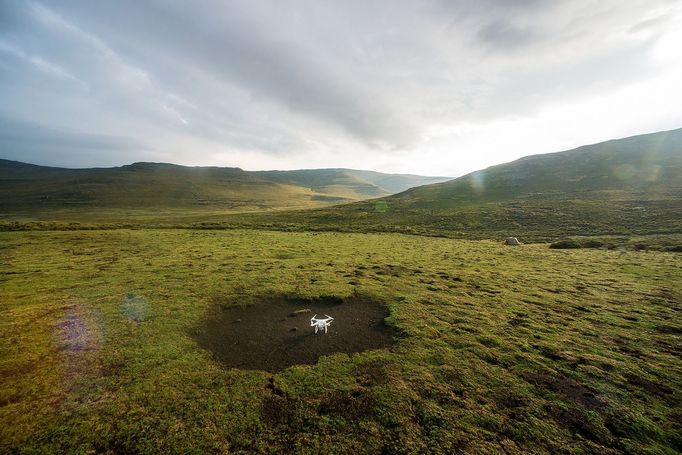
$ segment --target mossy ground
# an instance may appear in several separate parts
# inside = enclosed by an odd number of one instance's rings
[[[682,255],[649,251],[551,250],[544,244],[507,247],[496,242],[457,240],[390,234],[295,233],[252,230],[248,231],[122,230],[0,233],[0,452],[210,453],[214,452],[441,453],[553,452],[558,453],[676,453],[682,450],[682,304]],[[391,313],[386,322],[401,334],[393,348],[322,357],[316,365],[293,366],[276,374],[225,368],[191,336],[216,300],[266,295],[347,296],[356,293],[387,302]]]

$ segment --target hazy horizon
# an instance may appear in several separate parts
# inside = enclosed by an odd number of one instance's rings
[[[679,44],[682,40],[682,5],[672,0],[593,1],[487,0],[481,3],[433,1],[370,2],[366,4],[302,1],[283,5],[277,2],[205,1],[201,7],[183,2],[114,2],[102,4],[76,0],[46,2],[9,0],[0,4],[0,113],[0,158],[60,167],[112,167],[142,161],[198,166],[226,166],[252,170],[346,168],[381,172],[454,177],[529,155],[558,152],[602,141],[678,128],[682,125]]]
[[[106,166],[54,166],[47,164],[36,162],[30,162],[18,160],[11,160],[21,162],[27,164],[50,167],[56,167],[72,169],[80,169],[109,168],[127,166],[139,163],[145,163],[175,165],[186,167],[214,167],[237,168],[248,172],[269,171],[290,171],[323,170],[342,169],[358,171],[365,171],[389,174],[416,175],[414,176],[450,178],[454,179],[465,175],[469,173],[454,175],[434,175],[416,174],[412,172],[385,172],[380,170],[342,167],[310,168],[289,168],[285,169],[281,168],[276,169],[274,168],[249,169],[237,165],[231,166],[205,165],[181,164],[162,161],[133,161],[116,165]],[[532,156],[569,152],[574,149],[569,150],[562,150],[543,152],[531,155],[525,155],[515,159],[492,164],[491,166],[508,163],[521,158]],[[591,144],[584,144],[575,148],[596,145],[605,142],[622,139],[626,139],[633,136],[626,136],[628,137],[610,139],[602,142]],[[635,136],[643,136],[651,134],[664,133],[670,131],[674,131],[682,128],[682,127],[668,130],[645,133]],[[470,172],[475,172],[486,168],[481,168]],[[1,156],[0,159],[6,159]]]

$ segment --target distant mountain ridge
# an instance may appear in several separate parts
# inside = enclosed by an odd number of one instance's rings
[[[393,174],[345,169],[320,169],[285,171],[247,171],[234,167],[189,167],[165,163],[140,162],[113,168],[72,169],[42,166],[0,159],[0,210],[6,211],[83,207],[110,208],[178,208],[209,207],[219,209],[263,209],[317,207],[383,196],[407,189],[412,186],[444,181],[448,178]]]
[[[379,199],[291,214],[275,214],[266,218],[271,224],[276,222],[305,229],[329,229],[349,231],[392,231],[475,238],[486,238],[513,235],[524,239],[547,240],[566,235],[585,235],[682,233],[682,128],[583,146],[569,151],[530,156],[475,172],[449,181],[417,187]]]
[[[636,136],[579,147],[569,151],[527,156],[512,162],[494,166],[443,183],[407,190],[403,193],[390,196],[387,200],[413,201],[408,205],[421,207],[451,205],[456,201],[478,202],[487,200],[498,201],[541,194],[581,194],[598,191],[622,191],[628,193],[641,192],[643,197],[682,189],[682,129]]]
[[[418,186],[390,195],[389,191],[428,182],[429,177],[405,176],[341,169],[248,172],[238,168],[199,167],[195,168],[160,163],[136,163],[118,168],[92,169],[61,169],[0,160],[0,220],[21,227],[23,222],[47,221],[85,223],[92,226],[101,224],[116,225],[197,227],[201,228],[262,227],[269,229],[369,232],[394,232],[467,238],[502,238],[515,235],[522,241],[544,241],[571,236],[595,236],[682,235],[682,128],[588,145],[568,151],[530,156],[475,172],[456,179]]]

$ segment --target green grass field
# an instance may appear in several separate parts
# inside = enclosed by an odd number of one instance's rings
[[[507,248],[497,242],[382,234],[278,232],[262,230],[117,230],[0,232],[0,453],[237,453],[251,451],[289,453],[649,453],[672,454],[682,451],[682,255],[655,251],[551,250],[546,243]],[[207,317],[225,301],[256,305],[264,298],[281,295],[299,298],[360,296],[388,303],[395,342],[391,347],[351,354],[340,353],[322,357],[317,364],[293,366],[275,373],[227,368],[196,341]]]
[[[56,168],[0,159],[0,218],[10,214],[22,217],[44,217],[46,212],[59,217],[67,212],[78,219],[81,212],[98,213],[107,216],[117,213],[138,216],[140,212],[146,212],[147,216],[159,212],[165,213],[159,219],[174,212],[193,211],[197,213],[259,211],[321,207],[393,194],[415,186],[446,181],[447,177],[429,177],[406,174],[387,174],[376,172],[346,169],[315,169],[284,171],[245,171],[239,168],[219,167],[189,167],[163,163],[135,163],[119,167],[80,169]]]

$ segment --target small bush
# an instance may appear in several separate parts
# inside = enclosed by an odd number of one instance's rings
[[[600,241],[596,240],[588,240],[584,242],[582,246],[585,248],[600,248],[604,246],[604,243]]]
[[[554,249],[576,249],[581,247],[579,243],[575,241],[571,240],[561,240],[550,244],[549,248]]]

